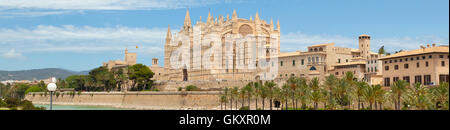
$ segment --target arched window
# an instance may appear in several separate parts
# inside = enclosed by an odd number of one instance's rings
[[[314,71],[317,70],[316,67],[312,66],[310,69],[310,71]]]
[[[319,47],[319,51],[323,51],[323,50],[322,46],[320,49]]]

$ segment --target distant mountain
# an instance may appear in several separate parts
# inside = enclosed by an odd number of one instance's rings
[[[13,71],[1,71],[0,69],[0,81],[9,80],[35,80],[46,79],[52,77],[60,78],[64,79],[69,76],[72,75],[86,75],[90,72],[86,71],[83,71],[79,72],[66,70],[64,69],[52,68],[48,68],[46,69],[35,69],[31,70]]]

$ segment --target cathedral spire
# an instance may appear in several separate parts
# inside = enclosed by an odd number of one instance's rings
[[[207,20],[207,24],[209,24],[213,23],[213,19],[211,14],[211,10],[210,12],[209,10]]]
[[[189,13],[189,9],[187,9],[184,23],[184,28],[186,29],[190,28],[192,24],[191,23],[190,14]]]
[[[166,37],[166,45],[167,43],[167,42],[171,40],[172,39],[172,35],[170,27],[170,25],[168,25],[168,29]]]
[[[235,9],[234,9],[232,17],[232,20],[237,20],[238,18],[237,14]]]
[[[277,22],[277,31],[280,31],[280,23],[278,19]]]
[[[255,21],[259,21],[260,20],[258,12],[256,12],[255,19]]]

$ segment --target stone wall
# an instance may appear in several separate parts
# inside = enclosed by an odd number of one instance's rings
[[[106,106],[110,106],[120,108],[142,109],[153,110],[185,110],[189,109],[200,110],[209,110],[220,109],[220,101],[219,103],[220,92],[129,92],[125,93],[121,92],[87,92],[79,94],[71,95],[68,93],[60,93],[59,96],[53,95],[53,103],[59,105],[83,105]],[[50,96],[49,94],[41,93],[30,93],[26,95],[25,99],[31,101],[35,104],[49,104]]]

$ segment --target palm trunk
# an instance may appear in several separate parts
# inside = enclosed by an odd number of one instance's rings
[[[400,98],[401,98],[399,94],[398,96],[398,102],[397,106],[398,104],[398,109],[401,110],[401,103]]]
[[[265,98],[262,98],[262,110],[264,110],[265,104]]]
[[[361,108],[361,105],[360,107],[361,103],[359,96],[358,98],[358,110],[362,109]]]
[[[256,102],[255,106],[255,110],[259,109],[258,108],[258,97],[255,97],[255,104]]]
[[[272,98],[270,98],[270,110],[272,110],[272,102],[273,102]]]
[[[285,104],[287,105],[285,106],[287,111],[288,109],[288,99],[286,98]]]

